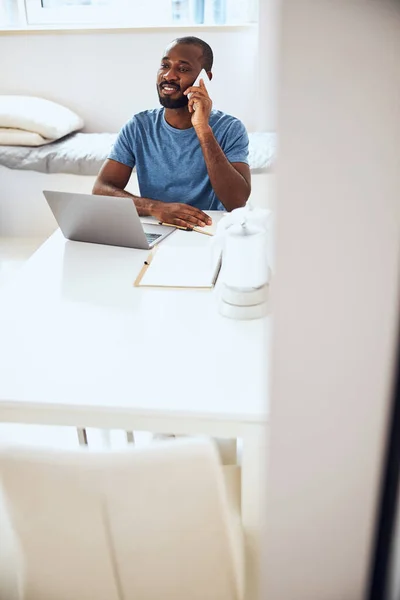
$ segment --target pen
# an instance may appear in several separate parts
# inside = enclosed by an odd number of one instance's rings
[[[159,224],[165,226],[170,227],[174,227],[174,228],[183,230],[188,231],[192,231],[193,229],[189,227],[184,227],[171,224],[163,222],[159,222]]]
[[[147,258],[148,259],[144,261],[144,265],[147,266],[148,266],[152,263],[151,262],[158,248],[157,246],[154,246],[150,252],[150,253]]]
[[[213,238],[214,234],[208,231],[202,230],[202,228],[194,227],[193,230],[194,231],[205,235],[212,236]]]
[[[172,227],[186,231],[193,231],[210,236],[213,236],[214,234],[210,232],[202,230],[202,228],[194,226],[193,228],[188,227],[184,227],[171,224],[163,222],[159,222],[160,225],[169,226],[167,227]]]

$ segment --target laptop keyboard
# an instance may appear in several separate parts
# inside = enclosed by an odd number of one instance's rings
[[[161,234],[147,233],[145,233],[146,237],[147,240],[149,244],[153,243],[156,240],[161,237]]]

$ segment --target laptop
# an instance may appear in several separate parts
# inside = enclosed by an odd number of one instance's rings
[[[142,224],[133,201],[131,198],[95,195],[45,190],[43,193],[64,236],[70,240],[141,249],[149,249],[164,239],[173,232],[175,228],[154,224]]]

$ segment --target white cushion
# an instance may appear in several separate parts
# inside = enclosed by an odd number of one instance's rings
[[[275,159],[276,151],[276,133],[272,132],[253,132],[248,134],[249,138],[249,155],[248,159],[251,170],[262,169],[268,169],[272,166]]]
[[[4,128],[0,127],[0,145],[15,146],[29,146],[33,147],[40,146],[47,144],[55,140],[46,139],[39,134],[31,131],[27,131],[22,129]]]
[[[41,98],[28,96],[8,95],[0,95],[0,128],[8,128],[24,130],[38,134],[47,140],[56,140],[72,132],[80,129],[84,126],[84,122],[79,116],[69,109],[54,102]]]

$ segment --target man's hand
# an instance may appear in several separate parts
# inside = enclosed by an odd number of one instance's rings
[[[200,227],[212,224],[212,219],[206,214],[193,206],[181,203],[170,203],[158,202],[152,214],[161,222],[167,223],[187,228]]]
[[[184,93],[186,95],[191,94],[188,104],[188,110],[192,115],[191,122],[197,133],[204,131],[209,129],[209,119],[212,107],[212,101],[208,93],[205,85],[203,79],[200,79],[199,86],[192,86],[186,89]]]

